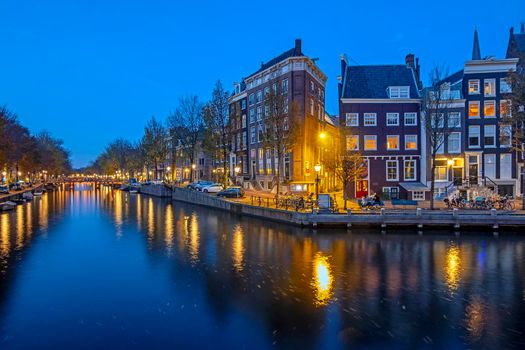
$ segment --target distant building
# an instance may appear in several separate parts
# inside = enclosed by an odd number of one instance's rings
[[[429,190],[425,183],[427,174],[426,145],[420,118],[421,90],[419,61],[415,59],[413,53],[406,56],[405,64],[381,65],[349,65],[345,56],[341,55],[341,76],[339,82],[339,123],[344,126],[347,150],[359,150],[368,163],[367,176],[356,181],[348,191],[349,197],[359,198],[375,193],[382,194],[384,198],[400,198],[418,200],[425,200]]]
[[[288,191],[312,192],[316,176],[313,166],[320,161],[319,144],[319,133],[325,123],[325,92],[326,76],[311,58],[303,54],[301,39],[296,39],[294,47],[262,64],[260,68],[235,84],[235,90],[230,99],[230,113],[240,111],[232,114],[238,119],[234,121],[234,130],[232,153],[232,172],[236,166],[240,169],[238,180],[248,187],[270,191],[274,189],[276,181],[275,177],[277,164],[274,150],[264,148],[262,140],[265,113],[264,96],[271,89],[277,89],[286,95],[290,102],[295,101],[300,107],[300,137],[296,145],[285,158],[282,171],[288,185]]]

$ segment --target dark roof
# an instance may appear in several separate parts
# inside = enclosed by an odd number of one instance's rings
[[[514,34],[514,37],[516,44],[518,52],[523,53],[525,53],[525,34]]]
[[[344,83],[342,95],[343,98],[362,98],[381,99],[388,98],[387,89],[390,86],[410,86],[410,98],[419,98],[419,94],[414,75],[413,70],[405,65],[374,65],[370,66],[347,66],[345,72]]]
[[[259,69],[246,77],[247,78],[252,76],[267,69],[276,64],[288,58],[292,57],[296,57],[305,56],[302,52],[300,48],[301,47],[295,47],[286,51],[270,60],[265,63],[262,63],[260,69]]]
[[[474,39],[472,55],[472,60],[481,60],[480,48],[477,30],[475,30],[474,35]]]
[[[443,79],[439,82],[439,86],[440,85],[443,83],[448,83],[453,84],[462,81],[464,73],[463,69],[462,69],[454,73]]]

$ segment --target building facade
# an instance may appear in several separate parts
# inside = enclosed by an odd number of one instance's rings
[[[264,118],[266,113],[264,102],[265,95],[272,89],[285,95],[289,103],[295,102],[299,107],[299,117],[300,133],[296,144],[285,157],[281,173],[286,181],[288,190],[302,192],[312,192],[316,176],[314,167],[319,161],[319,135],[325,121],[325,96],[326,76],[311,58],[303,54],[301,39],[296,39],[294,47],[265,63],[256,71],[235,84],[235,90],[230,99],[230,113],[236,118],[240,118],[240,123],[236,124],[234,135],[235,143],[232,154],[232,169],[239,168],[238,180],[248,187],[270,191],[275,188],[277,160],[274,150],[268,149],[263,145],[262,134],[265,123]]]
[[[347,151],[359,151],[366,160],[368,168],[366,176],[356,181],[347,192],[350,198],[361,198],[375,193],[382,194],[383,198],[401,198],[417,200],[427,199],[426,172],[427,167],[425,154],[426,144],[420,117],[421,95],[420,96],[421,83],[419,79],[419,62],[414,60],[414,55],[410,54],[406,56],[405,64],[391,65],[354,66],[348,64],[345,56],[341,55],[341,75],[339,79],[339,123],[343,126]]]

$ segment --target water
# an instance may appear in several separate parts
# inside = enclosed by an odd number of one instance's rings
[[[82,185],[74,191],[55,191],[0,216],[0,349],[108,349],[225,348],[229,349],[308,348],[429,348],[457,349],[464,348],[525,348],[525,238],[442,234],[438,236],[401,235],[359,232],[302,230],[189,205]]]

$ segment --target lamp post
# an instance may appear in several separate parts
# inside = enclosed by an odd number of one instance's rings
[[[241,169],[240,168],[239,166],[235,166],[234,170],[236,178],[235,177],[235,182],[237,185],[237,178],[239,174]]]
[[[3,171],[2,174],[2,182],[3,184],[6,180],[6,175],[7,175],[6,171]]]
[[[314,167],[316,174],[316,201],[318,200],[319,190],[319,181],[320,183],[319,173],[321,169],[321,165],[320,164],[316,164]]]

